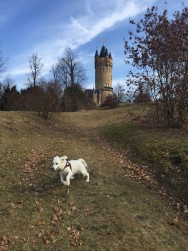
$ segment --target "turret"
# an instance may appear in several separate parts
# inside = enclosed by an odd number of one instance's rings
[[[98,50],[96,50],[95,57],[96,59],[98,56]]]

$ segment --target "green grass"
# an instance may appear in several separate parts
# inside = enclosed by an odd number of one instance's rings
[[[164,128],[157,128],[154,126],[149,126],[141,124],[137,121],[136,123],[128,121],[129,122],[111,124],[103,129],[103,134],[107,140],[122,151],[126,151],[129,152],[129,157],[133,160],[141,163],[144,165],[148,165],[151,170],[154,171],[157,177],[161,184],[165,185],[173,194],[184,200],[188,202],[188,187],[187,183],[188,179],[188,136],[186,133],[179,130],[171,130]]]
[[[0,183],[1,187],[0,192],[0,250],[26,251],[57,250],[158,250],[184,250],[188,244],[187,236],[188,224],[173,208],[162,200],[157,193],[127,177],[116,158],[96,140],[101,138],[101,129],[108,126],[115,121],[124,123],[132,112],[131,107],[126,107],[113,110],[102,110],[61,114],[55,117],[49,122],[38,118],[34,113],[14,112],[0,112]],[[52,159],[55,155],[61,156],[66,154],[70,159],[82,157],[88,162],[91,180],[88,184],[80,175],[72,181],[69,190],[61,184],[58,174],[50,170]],[[143,109],[134,107],[133,113],[137,115]]]
[[[179,135],[179,132],[169,133],[166,129],[162,130],[150,129],[139,126],[139,124],[135,123],[126,122],[119,124],[112,124],[104,128],[103,133],[110,141],[124,149],[130,148],[143,160],[147,161],[150,165],[159,167],[161,166],[164,168],[170,165],[175,165],[182,169],[188,169],[188,135]]]

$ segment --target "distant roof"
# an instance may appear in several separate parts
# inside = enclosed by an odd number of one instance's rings
[[[100,56],[101,57],[105,57],[106,55],[106,49],[104,45],[103,45],[101,49]]]
[[[100,52],[100,56],[97,49],[95,53],[95,58],[98,57],[108,57],[112,59],[111,51],[110,53],[108,53],[108,49],[103,45]]]

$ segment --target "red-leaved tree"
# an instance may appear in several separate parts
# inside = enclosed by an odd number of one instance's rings
[[[167,10],[165,9],[162,14],[158,14],[158,9],[154,5],[152,8],[148,8],[143,18],[136,24],[133,19],[129,21],[134,27],[133,31],[129,31],[129,41],[125,41],[124,50],[126,57],[126,63],[131,65],[138,69],[136,73],[132,71],[129,74],[129,78],[128,85],[134,84],[138,86],[143,85],[144,88],[149,89],[155,104],[157,118],[160,119],[161,115],[165,122],[170,126],[176,125],[181,126],[185,123],[188,112],[188,7],[183,7],[182,11],[177,11],[173,14],[173,18],[169,19]]]

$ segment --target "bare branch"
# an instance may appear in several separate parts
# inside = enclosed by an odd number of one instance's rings
[[[31,58],[29,60],[29,64],[30,74],[28,76],[28,80],[27,78],[29,85],[29,86],[34,87],[36,87],[38,83],[41,72],[42,67],[43,69],[43,64],[41,62],[41,58],[38,57],[37,53],[33,54]]]
[[[5,71],[6,71],[6,64],[8,60],[8,58],[4,57],[2,53],[2,51],[0,51],[0,74]]]

